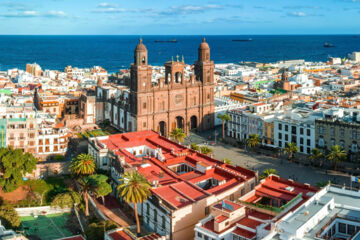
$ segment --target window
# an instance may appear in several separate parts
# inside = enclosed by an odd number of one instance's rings
[[[310,136],[311,134],[311,133],[310,129],[307,129],[307,136]]]
[[[157,211],[155,208],[153,212],[154,214],[154,222],[157,222]]]
[[[234,201],[234,194],[231,194],[230,197],[230,201]]]
[[[302,138],[300,138],[300,144],[303,144],[304,143],[304,139]]]
[[[202,238],[202,235],[199,231],[197,234],[198,238]]]
[[[307,145],[310,146],[311,144],[311,140],[309,139],[307,139]]]
[[[165,225],[166,227],[165,216],[162,216],[162,228],[165,229],[166,228]]]
[[[255,189],[254,188],[254,183],[251,183],[251,190]]]
[[[346,234],[346,224],[342,223],[339,223],[338,226],[338,230],[341,234],[342,233]]]
[[[336,128],[332,127],[330,129],[330,135],[333,136],[335,135],[335,129]]]
[[[289,135],[285,134],[285,141],[288,141],[288,136]]]
[[[205,207],[205,215],[209,214],[209,207]]]
[[[310,154],[311,149],[308,147],[307,150],[307,154]]]
[[[278,129],[281,130],[282,130],[282,124],[279,123],[278,125]]]
[[[241,195],[242,197],[245,193],[245,189],[241,189]]]
[[[288,125],[285,125],[285,131],[288,131]]]
[[[102,159],[102,164],[103,166],[107,165],[107,158],[105,155]]]
[[[279,141],[278,144],[279,147],[282,147],[282,141]]]
[[[150,213],[150,207],[149,203],[146,203],[146,214],[149,215]]]
[[[292,133],[292,134],[296,134],[296,126],[293,126],[291,127],[292,131],[291,129]]]
[[[282,139],[282,133],[278,133],[278,138],[281,139]]]
[[[304,133],[304,129],[302,128],[300,128],[300,134],[303,135]]]
[[[146,126],[146,122],[143,122],[143,126],[145,129]]]
[[[352,131],[351,134],[351,139],[357,140],[356,139],[356,131]]]
[[[303,152],[304,149],[303,146],[300,146],[300,152]]]
[[[351,224],[347,225],[348,227],[348,232],[347,230],[348,235],[353,235],[355,232],[355,226],[353,225],[349,225]]]
[[[209,237],[206,235],[204,235],[204,239],[207,240],[209,240]]]
[[[344,137],[345,131],[344,129],[340,129],[340,137]]]

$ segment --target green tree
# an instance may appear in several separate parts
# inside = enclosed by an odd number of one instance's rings
[[[83,153],[83,154],[78,155],[77,157],[72,159],[69,169],[72,174],[78,177],[94,174],[96,168],[94,159],[92,155]]]
[[[261,139],[258,134],[250,134],[249,138],[246,141],[247,146],[250,148],[254,148],[261,144]]]
[[[313,161],[314,165],[315,163],[319,163],[319,166],[323,165],[322,164],[322,160],[324,156],[322,152],[319,149],[315,148],[313,150],[312,148],[310,155],[309,154],[309,159]]]
[[[287,155],[288,154],[289,161],[290,160],[292,160],[295,153],[297,153],[299,150],[298,145],[297,147],[296,143],[292,142],[291,143],[287,143],[285,149],[284,147],[284,151]]]
[[[207,155],[213,153],[213,149],[209,147],[205,146],[202,146],[200,150],[202,154],[203,154]]]
[[[30,153],[24,153],[22,149],[13,149],[10,147],[5,148],[0,148],[0,175],[2,175],[0,178],[0,187],[6,192],[10,192],[14,190],[23,184],[23,176],[28,173],[32,173],[36,168],[36,164],[38,160]]]
[[[122,178],[119,179],[120,183],[117,188],[119,196],[125,201],[129,204],[134,204],[134,212],[136,220],[137,226],[137,233],[140,234],[140,226],[139,219],[137,211],[137,204],[145,202],[151,194],[151,186],[148,180],[142,175],[135,171],[131,171],[133,172],[128,172],[124,173]]]
[[[8,204],[6,204],[0,206],[0,220],[1,222],[5,227],[6,228],[16,229],[20,227],[21,221],[21,220],[18,214],[12,205]]]
[[[55,207],[66,208],[70,208],[74,206],[74,204],[78,204],[81,202],[81,198],[79,194],[77,192],[71,191],[67,191],[69,192],[60,193],[55,196],[51,203],[51,206]]]
[[[112,188],[110,184],[107,182],[108,178],[106,175],[100,174],[95,174],[88,177],[94,179],[95,182],[96,180],[96,184],[97,186],[95,190],[94,188],[94,192],[96,196],[97,197],[101,197],[104,205],[105,205],[105,196],[106,196],[112,192]]]
[[[89,197],[89,192],[95,192],[98,187],[98,183],[90,176],[87,176],[82,178],[78,181],[80,185],[80,193],[82,196],[85,203],[85,215],[88,216],[89,216],[89,209],[88,205]]]
[[[347,156],[346,152],[338,145],[334,145],[333,148],[332,146],[328,155],[326,155],[327,160],[331,161],[334,165],[334,169],[336,172],[337,168],[337,164],[342,161],[345,161]]]
[[[44,180],[40,179],[36,180],[28,180],[26,183],[30,188],[32,192],[36,195],[39,200],[40,198],[40,204],[42,205],[46,194],[52,189],[54,188]]]
[[[264,179],[273,174],[274,175],[278,175],[278,173],[276,169],[272,169],[271,168],[263,170],[261,176],[260,174],[260,179]]]
[[[170,136],[171,138],[179,143],[183,142],[186,136],[186,134],[185,134],[183,129],[179,128],[175,128],[170,134]]]
[[[228,114],[224,113],[226,114],[218,114],[217,117],[218,119],[222,120],[222,138],[225,139],[225,123],[226,121],[230,121],[231,119],[231,118]]]
[[[223,159],[223,162],[229,165],[232,165],[232,161],[228,158],[224,158],[226,159]]]
[[[112,230],[118,228],[118,226],[113,222],[108,220],[106,221],[94,222],[89,224],[86,228],[85,230],[85,234],[88,240],[103,240],[104,238],[104,230],[107,231]]]
[[[200,151],[200,147],[196,144],[195,143],[191,143],[190,147],[191,149],[196,151]]]

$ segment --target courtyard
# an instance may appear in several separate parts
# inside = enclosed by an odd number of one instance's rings
[[[221,128],[218,128],[214,131],[208,131],[200,134],[192,132],[190,134],[185,140],[185,144],[195,143],[201,146],[203,145],[207,145],[213,149],[215,159],[222,160],[226,158],[230,159],[233,165],[247,168],[256,171],[260,174],[263,170],[271,168],[276,169],[279,175],[284,178],[289,178],[299,182],[308,183],[315,186],[319,183],[324,183],[331,181],[333,184],[350,186],[350,176],[340,172],[329,171],[325,171],[319,168],[292,163],[286,160],[246,151],[238,147],[235,147],[229,144],[225,144],[219,141],[215,142],[214,139],[215,134],[219,137],[221,137]]]

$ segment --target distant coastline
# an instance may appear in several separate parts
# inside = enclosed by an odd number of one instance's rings
[[[133,60],[133,51],[139,37],[134,35],[0,35],[0,71],[15,68],[25,69],[25,63],[37,62],[45,69],[62,69],[68,65],[84,68],[89,68],[95,65],[101,66],[111,72],[116,72],[121,68],[128,68]],[[280,60],[303,59],[310,61],[325,61],[330,57],[345,57],[349,53],[360,50],[360,35],[354,34],[336,34],[331,35],[211,35],[205,36],[208,43],[212,46],[211,55],[215,63],[236,63],[242,61],[275,62]],[[149,63],[153,65],[162,65],[177,55],[184,55],[185,63],[193,63],[197,57],[197,45],[204,35],[142,35],[149,52]],[[163,41],[177,39],[177,44],[160,44],[153,41],[158,40]],[[254,40],[249,44],[241,44],[231,39],[250,39]],[[331,42],[337,48],[323,48],[324,42]]]

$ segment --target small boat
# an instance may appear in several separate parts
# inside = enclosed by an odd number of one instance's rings
[[[246,42],[253,41],[253,39],[251,38],[247,39],[234,39],[231,41],[240,42]]]
[[[178,42],[177,39],[173,39],[171,40],[156,40],[153,42],[160,43],[177,43]]]
[[[328,48],[336,47],[334,45],[328,42],[325,42],[323,46],[323,47]]]

